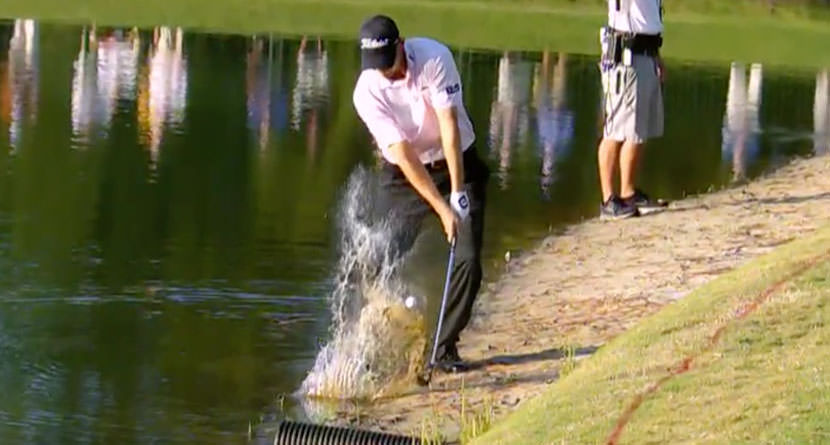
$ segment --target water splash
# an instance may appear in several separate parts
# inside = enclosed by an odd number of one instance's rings
[[[362,168],[358,168],[350,177],[339,216],[340,228],[340,258],[337,266],[335,284],[330,299],[332,314],[331,339],[320,351],[313,367],[298,391],[300,396],[345,399],[372,399],[396,394],[410,387],[415,377],[422,367],[425,347],[425,322],[419,308],[423,307],[423,302],[417,302],[413,308],[407,308],[403,303],[408,294],[406,287],[398,276],[405,256],[399,254],[399,236],[413,236],[400,218],[387,214],[380,216],[374,206],[377,201],[375,177]]]

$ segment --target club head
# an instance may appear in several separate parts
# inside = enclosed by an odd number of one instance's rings
[[[419,386],[428,386],[431,381],[432,371],[432,367],[428,367],[425,371],[417,375],[416,380]]]

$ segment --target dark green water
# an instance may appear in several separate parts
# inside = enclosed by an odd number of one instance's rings
[[[279,397],[298,388],[328,330],[327,297],[337,238],[335,215],[343,185],[355,165],[375,162],[369,139],[351,107],[351,90],[360,63],[354,43],[292,38],[180,34],[174,29],[113,30],[85,28],[10,21],[0,24],[0,443],[239,443],[247,440],[249,426],[280,416]],[[595,160],[600,92],[595,59],[576,55],[454,50],[465,84],[465,99],[478,133],[478,148],[494,170],[488,203],[486,241],[488,280],[496,278],[506,250],[525,249],[550,230],[596,215],[598,196]],[[666,137],[650,145],[641,176],[645,190],[670,199],[728,184],[734,177],[755,177],[794,156],[829,151],[827,73],[781,71],[774,68],[740,70],[721,65],[690,65],[670,60],[666,92]],[[438,289],[445,249],[434,229],[418,249],[425,293]]]

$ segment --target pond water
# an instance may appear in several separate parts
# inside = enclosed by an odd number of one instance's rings
[[[185,32],[176,28],[139,29],[57,25],[17,20],[0,22],[0,395],[0,443],[238,443],[248,440],[249,428],[280,415],[282,396],[296,390],[328,335],[332,267],[337,260],[336,208],[349,174],[357,166],[375,163],[371,140],[353,110],[350,94],[360,66],[355,42],[302,37],[219,35]],[[498,52],[453,47],[465,88],[465,101],[477,131],[479,152],[492,168],[485,232],[486,280],[496,280],[506,252],[526,249],[547,233],[597,215],[599,196],[596,169],[600,98],[598,69],[594,57],[558,53]],[[830,72],[760,66],[749,60],[726,64],[692,64],[669,59],[665,88],[666,136],[649,145],[642,171],[642,188],[664,198],[679,198],[757,176],[792,158],[830,151]],[[446,251],[433,221],[413,255],[421,291],[434,302],[439,291]]]

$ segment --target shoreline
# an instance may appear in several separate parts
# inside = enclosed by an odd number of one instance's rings
[[[429,391],[414,386],[408,394],[357,409],[345,408],[329,413],[337,419],[335,423],[417,436],[426,427],[440,430],[447,439],[456,439],[460,433],[462,403],[467,413],[488,410],[496,422],[550,386],[607,342],[668,305],[715,278],[790,241],[812,233],[830,219],[830,156],[799,159],[746,184],[673,202],[667,212],[615,222],[601,222],[596,217],[545,238],[526,253],[512,260],[497,280],[488,284],[477,302],[472,319],[459,344],[460,354],[477,368],[459,376],[436,373]]]

